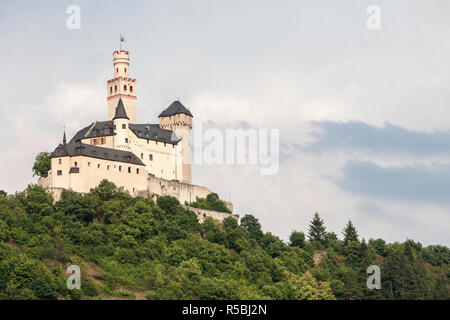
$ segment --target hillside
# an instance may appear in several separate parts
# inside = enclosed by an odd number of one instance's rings
[[[447,247],[435,245],[424,248],[420,244],[410,240],[404,243],[387,244],[382,240],[359,241],[356,235],[352,241],[339,241],[334,233],[318,232],[316,241],[306,241],[303,232],[293,232],[288,245],[271,233],[263,233],[257,219],[247,214],[239,221],[229,217],[222,224],[208,217],[203,224],[199,224],[194,213],[185,209],[173,197],[159,197],[157,202],[139,197],[133,198],[107,181],[103,182],[86,196],[64,190],[61,201],[56,202],[39,186],[30,186],[25,192],[12,195],[0,194],[0,299],[449,299],[449,273],[450,251]],[[372,264],[381,265],[382,289],[369,291],[366,287],[366,267]],[[69,290],[66,285],[66,267],[71,264],[78,265],[82,272],[81,290]]]

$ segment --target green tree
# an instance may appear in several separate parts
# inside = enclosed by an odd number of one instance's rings
[[[258,220],[257,218],[252,215],[246,215],[241,218],[241,226],[245,227],[249,232],[250,233],[250,237],[254,239],[258,242],[262,242],[261,241],[264,235],[261,229],[261,225]]]
[[[48,152],[40,152],[36,157],[32,168],[33,174],[33,176],[46,177],[48,176],[48,172],[51,168],[51,160],[50,155],[52,155]]]
[[[358,236],[356,229],[352,223],[351,220],[349,220],[343,231],[344,238],[343,243],[344,241],[344,245],[348,245],[346,244],[351,241],[355,241],[357,242],[359,241]]]
[[[300,232],[293,230],[291,234],[289,239],[290,241],[289,245],[293,247],[296,247],[303,248],[305,244],[305,234],[302,232]]]
[[[310,242],[317,241],[321,243],[322,244],[324,244],[326,235],[326,230],[323,219],[322,220],[317,212],[314,215],[313,219],[310,224],[309,228],[308,237]]]

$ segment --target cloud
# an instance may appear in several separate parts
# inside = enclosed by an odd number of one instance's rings
[[[440,164],[436,163],[431,165],[418,164],[414,166],[388,167],[382,167],[372,162],[351,160],[347,162],[343,168],[343,176],[336,181],[337,185],[343,189],[352,193],[367,195],[381,198],[402,200],[412,202],[426,202],[436,204],[450,205],[450,164]]]
[[[306,150],[322,152],[329,151],[344,151],[353,150],[371,153],[395,155],[409,155],[423,157],[427,156],[444,155],[450,154],[450,130],[446,131],[439,131],[425,132],[409,130],[386,122],[383,127],[372,126],[366,123],[358,121],[341,122],[325,121],[319,122],[312,122],[312,125],[320,130],[311,133],[316,140],[306,146]]]

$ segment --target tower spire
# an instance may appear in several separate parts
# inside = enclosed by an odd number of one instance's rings
[[[66,142],[66,137],[65,128],[64,126],[63,140],[63,143],[65,146]]]

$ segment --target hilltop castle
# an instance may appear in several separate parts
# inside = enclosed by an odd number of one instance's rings
[[[129,77],[129,69],[130,59],[128,51],[121,50],[113,52],[114,78],[107,81],[108,120],[94,122],[77,132],[68,143],[64,132],[63,140],[51,155],[51,168],[46,178],[41,178],[38,183],[53,193],[55,199],[59,199],[63,189],[68,189],[85,194],[98,185],[101,180],[106,179],[113,182],[134,196],[172,195],[182,203],[195,201],[196,197],[204,198],[212,192],[204,187],[193,185],[191,175],[190,133],[193,115],[181,102],[175,101],[159,114],[159,124],[136,123],[137,80]],[[195,210],[201,220],[208,215],[221,219],[230,214],[220,213],[212,213]],[[232,211],[232,203],[227,203],[228,208]]]

